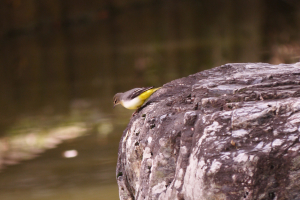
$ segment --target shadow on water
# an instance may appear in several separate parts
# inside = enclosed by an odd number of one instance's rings
[[[172,80],[216,66],[232,62],[252,62],[289,63],[299,61],[300,1],[226,1],[219,0],[209,1],[181,0],[145,1],[108,1],[94,0],[82,1],[78,0],[68,1],[29,1],[8,0],[0,2],[0,128],[0,198],[5,200],[26,199],[118,199],[118,191],[115,178],[115,170],[120,137],[128,122],[132,112],[119,107],[112,109],[112,98],[115,93],[142,86],[159,86]]]

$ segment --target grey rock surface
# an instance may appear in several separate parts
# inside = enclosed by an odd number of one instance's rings
[[[300,143],[299,139],[300,111],[300,63],[290,64],[273,65],[262,63],[242,63],[240,64],[227,64],[167,83],[162,88],[152,95],[146,104],[133,116],[120,141],[117,169],[117,177],[120,199],[124,200],[131,199],[195,200],[234,199],[300,199]]]

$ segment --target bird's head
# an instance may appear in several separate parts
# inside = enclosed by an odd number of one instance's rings
[[[121,96],[122,93],[119,93],[115,94],[115,95],[113,99],[114,107],[119,104],[121,103],[121,98],[120,100]]]

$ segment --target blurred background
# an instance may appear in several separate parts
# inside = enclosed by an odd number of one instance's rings
[[[240,62],[266,62],[274,64],[298,62],[300,57],[300,0],[211,0],[76,0],[0,0],[0,188],[0,200],[34,199],[43,200],[74,200],[108,200],[119,199],[115,173],[119,141],[133,111],[126,110],[120,106],[112,109],[112,98],[115,93],[143,86],[159,86],[172,80],[227,63]]]

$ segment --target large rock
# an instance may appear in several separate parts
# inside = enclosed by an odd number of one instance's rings
[[[300,63],[285,65],[273,65],[261,63],[247,63],[243,64],[228,64],[179,79],[166,84],[159,90],[151,96],[148,102],[137,114],[133,116],[120,141],[117,171],[117,177],[120,199],[168,199],[173,200],[208,199],[212,200],[217,199],[300,199],[300,144],[299,140],[300,110]]]

